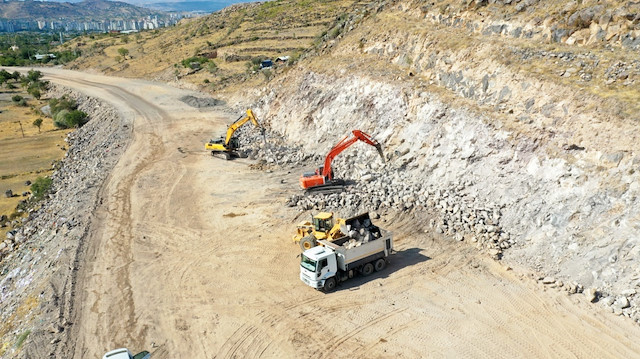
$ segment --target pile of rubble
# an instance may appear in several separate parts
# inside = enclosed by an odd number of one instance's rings
[[[381,233],[379,228],[372,224],[371,220],[368,216],[361,221],[358,218],[348,222],[348,224],[341,226],[341,232],[346,234],[350,239],[341,245],[348,249],[359,246],[364,243],[367,243],[372,240],[375,240],[381,237]]]
[[[368,211],[378,211],[383,213],[389,211],[420,211],[432,214],[428,230],[459,241],[468,240],[495,258],[501,258],[503,250],[512,247],[517,242],[500,225],[501,207],[495,204],[482,204],[464,190],[474,184],[470,181],[463,181],[452,183],[446,191],[418,182],[418,176],[401,161],[393,161],[394,155],[386,156],[393,160],[385,165],[375,156],[365,151],[346,151],[333,161],[336,178],[342,178],[354,183],[345,186],[342,192],[337,193],[295,194],[286,200],[287,205],[305,210],[320,210],[337,211],[346,217]],[[251,152],[251,158],[273,165],[292,165],[299,169],[310,163],[322,163],[323,157],[304,153],[300,147],[289,147],[279,134],[268,131],[265,135],[269,140],[267,145],[262,145],[261,134],[245,128],[240,137],[243,149]]]

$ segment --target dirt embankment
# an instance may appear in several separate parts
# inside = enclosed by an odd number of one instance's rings
[[[84,250],[87,233],[92,219],[91,215],[98,204],[99,194],[103,183],[130,141],[131,128],[113,107],[94,98],[90,98],[61,87],[54,87],[47,95],[54,98],[67,93],[79,103],[79,109],[89,114],[91,121],[80,129],[69,134],[66,140],[69,148],[65,158],[59,162],[52,177],[53,183],[52,193],[39,209],[29,214],[28,220],[17,232],[10,246],[4,249],[0,270],[2,277],[0,282],[1,296],[0,323],[1,357],[45,358],[52,355],[65,337],[72,324],[71,314],[76,290],[76,272]]]

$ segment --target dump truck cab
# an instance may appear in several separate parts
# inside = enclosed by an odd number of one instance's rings
[[[316,289],[324,288],[326,280],[335,276],[338,270],[336,258],[334,251],[329,248],[322,246],[317,246],[305,251],[302,255],[301,264],[300,279],[308,285]]]

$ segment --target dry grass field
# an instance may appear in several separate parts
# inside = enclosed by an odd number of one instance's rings
[[[69,131],[55,129],[51,119],[40,115],[34,110],[46,104],[45,100],[37,100],[19,91],[4,90],[0,95],[0,159],[0,215],[12,216],[19,201],[26,198],[21,196],[23,192],[29,191],[29,186],[25,185],[26,180],[32,181],[39,176],[45,176],[51,174],[52,161],[61,159],[64,155],[65,144],[64,139]],[[27,99],[28,107],[16,106],[10,98],[18,93]],[[38,118],[42,118],[43,122],[39,131],[32,123]],[[13,190],[14,197],[8,198],[4,195],[6,190]],[[5,227],[2,232],[6,231]]]

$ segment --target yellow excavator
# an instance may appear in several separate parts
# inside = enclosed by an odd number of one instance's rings
[[[229,160],[234,157],[243,157],[238,152],[239,146],[239,142],[238,138],[234,136],[235,131],[249,121],[253,123],[255,127],[261,130],[264,135],[264,130],[260,125],[251,109],[247,109],[246,116],[242,116],[230,125],[227,127],[226,136],[222,136],[218,139],[213,139],[205,144],[205,149],[210,150],[213,157],[217,154],[222,154],[225,159]]]

